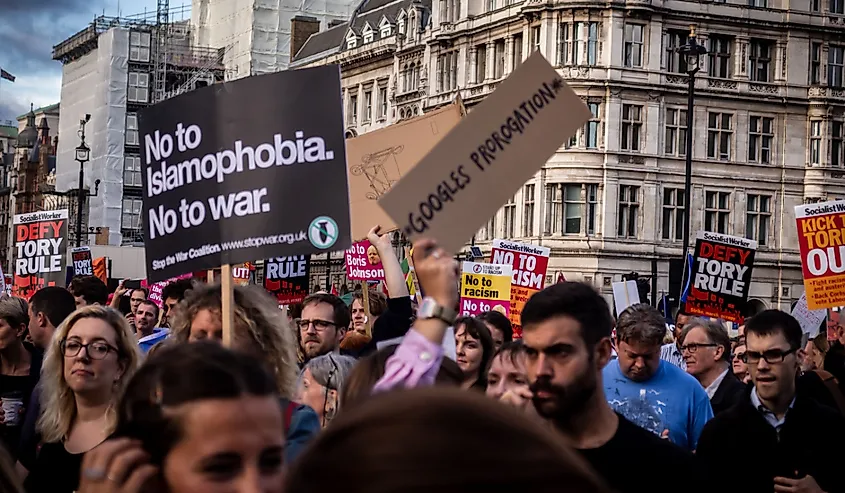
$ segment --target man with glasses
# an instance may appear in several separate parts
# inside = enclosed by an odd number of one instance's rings
[[[317,293],[309,296],[303,301],[301,317],[295,320],[301,351],[304,358],[303,364],[315,357],[338,351],[350,322],[350,313],[348,307],[339,297],[326,293]]]
[[[745,358],[753,386],[740,403],[711,420],[701,434],[697,454],[710,468],[710,473],[734,491],[747,491],[829,493],[845,491],[845,482],[841,477],[841,468],[845,461],[845,419],[834,410],[821,405],[807,397],[796,393],[796,381],[803,355],[801,347],[802,332],[799,322],[789,314],[776,310],[766,310],[749,320],[745,326],[746,343]],[[727,465],[726,458],[735,457],[741,450],[743,467],[741,475]]]
[[[744,395],[746,387],[730,371],[731,346],[729,336],[725,328],[714,321],[701,318],[694,318],[689,320],[679,338],[680,346],[686,365],[686,371],[700,382],[709,398],[715,416],[738,403]]]

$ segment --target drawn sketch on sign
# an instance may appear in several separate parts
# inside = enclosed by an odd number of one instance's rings
[[[364,155],[361,164],[355,165],[350,168],[351,173],[355,176],[359,176],[364,175],[367,179],[372,190],[366,193],[366,197],[371,200],[377,200],[393,186],[401,177],[401,172],[397,158],[397,155],[402,153],[404,149],[404,145],[398,145],[376,152]],[[385,166],[389,160],[392,164],[389,171]]]

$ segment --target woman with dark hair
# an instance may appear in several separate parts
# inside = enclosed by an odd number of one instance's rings
[[[495,351],[493,339],[487,326],[477,318],[471,317],[461,317],[454,322],[457,358],[457,362],[464,374],[464,380],[461,386],[466,389],[476,389],[484,392],[487,385],[487,369]]]
[[[284,493],[304,493],[338,491],[346,493],[416,493],[420,492],[463,493],[470,491],[488,491],[548,493],[565,490],[583,493],[596,493],[608,491],[582,459],[556,435],[514,410],[490,401],[477,394],[441,387],[432,387],[377,395],[342,413],[303,454],[285,477]]]
[[[257,358],[229,350],[210,342],[165,346],[151,355],[128,385],[118,407],[117,437],[85,455],[82,467],[82,480],[77,493],[107,493],[149,491],[166,491],[170,493],[207,493],[239,491],[281,493],[284,459],[284,415],[278,401],[277,383]]]

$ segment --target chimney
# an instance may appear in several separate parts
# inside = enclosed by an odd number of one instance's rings
[[[320,21],[314,17],[298,15],[291,19],[291,48],[290,59],[293,60],[295,56],[299,51],[311,35],[319,32],[320,25]]]

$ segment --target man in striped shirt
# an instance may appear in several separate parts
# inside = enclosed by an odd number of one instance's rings
[[[685,371],[686,365],[679,347],[679,339],[684,327],[692,316],[684,312],[683,307],[681,307],[678,312],[675,319],[675,324],[673,334],[675,341],[671,343],[661,346],[660,359],[665,361]]]

